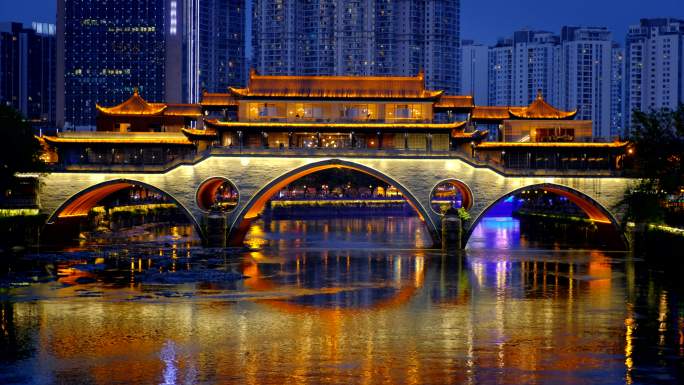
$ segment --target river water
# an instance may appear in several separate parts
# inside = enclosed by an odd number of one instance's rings
[[[538,244],[520,236],[520,226],[515,219],[487,219],[475,233],[465,256],[449,256],[427,248],[431,242],[419,219],[400,217],[258,221],[252,229],[247,242],[260,250],[235,254],[219,250],[201,250],[185,235],[187,228],[177,227],[156,234],[144,243],[80,248],[61,253],[42,253],[3,264],[4,289],[0,289],[0,384],[207,384],[211,383],[268,384],[675,384],[684,381],[684,309],[681,267],[665,266],[623,253]]]

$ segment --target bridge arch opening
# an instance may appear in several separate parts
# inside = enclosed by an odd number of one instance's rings
[[[561,243],[568,243],[564,247],[573,247],[582,246],[606,249],[628,249],[628,244],[619,223],[612,213],[597,201],[578,190],[558,184],[542,183],[523,187],[507,193],[485,208],[473,221],[463,240],[469,248],[545,247]]]
[[[150,184],[136,180],[122,178],[99,183],[80,191],[69,198],[56,209],[49,217],[43,232],[43,241],[48,244],[62,244],[78,235],[82,229],[113,231],[140,224],[150,220],[168,220],[178,224],[187,224],[192,234],[186,234],[191,238],[195,237],[203,240],[204,235],[201,227],[190,211],[171,194]]]
[[[206,212],[211,211],[215,211],[228,213],[234,211],[239,201],[239,192],[237,188],[229,179],[222,177],[213,177],[207,179],[201,183],[196,192],[196,202],[199,208]]]
[[[287,187],[303,178],[329,170],[345,170],[366,175],[382,182],[387,189],[384,194],[393,191],[398,199],[404,200],[417,215],[421,222],[425,224],[430,240],[434,243],[439,240],[437,228],[428,212],[411,191],[389,175],[361,164],[337,159],[330,159],[305,165],[279,176],[259,189],[251,198],[246,205],[234,219],[229,236],[229,244],[234,245],[242,245],[252,222],[258,218],[269,202]],[[385,187],[371,185],[367,190],[376,191]],[[334,186],[320,186],[324,188],[334,189]],[[358,196],[364,196],[361,192]]]
[[[430,200],[432,210],[441,215],[447,209],[452,208],[470,210],[472,208],[474,201],[473,192],[467,184],[457,179],[447,179],[438,183],[432,190]]]

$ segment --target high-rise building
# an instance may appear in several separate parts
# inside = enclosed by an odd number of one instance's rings
[[[472,40],[463,40],[461,46],[461,58],[462,62],[461,71],[461,82],[460,91],[465,95],[473,95],[475,105],[488,105],[489,101],[489,60],[488,56],[489,52],[489,48],[485,45],[473,42]]]
[[[623,97],[624,91],[624,50],[618,43],[614,42],[612,46],[611,81],[611,122],[610,135],[612,138],[623,137],[625,133],[623,128],[624,103]]]
[[[245,56],[245,0],[58,0],[58,57],[58,125],[70,129],[91,129],[95,127],[96,105],[117,105],[128,99],[135,89],[150,102],[164,101],[172,103],[197,102],[202,91],[223,91],[229,86],[242,86],[246,77]]]
[[[28,120],[37,125],[52,125],[55,121],[55,78],[56,74],[55,59],[55,24],[33,23],[30,28],[24,26],[20,23],[9,23],[0,23],[0,103],[8,105],[20,111]]]
[[[567,27],[562,27],[561,40],[561,56],[559,98],[558,106],[566,110],[578,109],[576,120],[593,120],[594,138],[609,139],[611,134],[611,90],[613,42],[611,32],[603,27]]]
[[[247,73],[245,48],[246,8],[245,0],[181,0],[185,7],[183,11],[184,16],[181,25],[185,35],[183,46],[184,68],[184,100],[193,103],[198,102],[203,91],[214,92],[225,92],[229,86],[245,86]]]
[[[176,102],[181,100],[181,89],[180,84],[182,63],[178,60],[182,47],[181,30],[179,26],[180,8],[177,0],[58,0],[57,18],[58,50],[58,89],[57,124],[67,129],[86,130],[95,128],[96,105],[116,105],[129,98],[136,88],[147,100],[155,102],[167,100]],[[169,47],[175,41],[179,47]]]
[[[512,39],[502,39],[494,46],[489,49],[489,73],[488,83],[489,106],[508,106],[512,105],[513,95],[513,63],[514,51]]]
[[[534,101],[540,90],[547,101],[554,105],[558,103],[558,83],[559,37],[549,32],[522,30],[514,32],[513,38],[501,40],[494,46],[490,48],[489,56],[490,66],[489,92],[490,98],[490,105],[527,105]]]
[[[646,111],[663,108],[675,109],[677,105],[684,102],[684,20],[661,18],[655,19],[642,19],[639,24],[631,26],[626,39],[625,52],[624,120],[627,131],[632,124],[632,114],[634,110]]]
[[[457,93],[460,85],[460,0],[386,2],[371,0],[343,1],[339,0],[254,0],[252,29],[253,33],[253,63],[258,73],[276,75],[378,75],[413,76],[423,69],[427,86],[433,89],[442,89],[449,93]]]
[[[553,105],[557,105],[558,101],[556,92],[558,84],[557,72],[558,48],[559,39],[557,35],[544,31],[530,31],[525,30],[515,32],[513,38],[514,47],[513,58],[513,81],[512,105],[527,105],[533,101],[540,90],[547,101]]]

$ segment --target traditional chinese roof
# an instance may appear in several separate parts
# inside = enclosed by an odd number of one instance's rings
[[[472,120],[485,121],[500,121],[505,120],[510,118],[509,110],[513,107],[505,106],[475,106],[472,111],[471,118]]]
[[[183,128],[182,131],[190,140],[214,140],[218,138],[218,133],[214,130],[205,130],[189,129]]]
[[[345,129],[349,130],[376,129],[385,129],[408,130],[418,129],[423,130],[455,130],[462,129],[466,124],[466,122],[443,123],[438,124],[432,123],[328,123],[302,123],[280,122],[237,122],[233,121],[227,122],[214,119],[208,119],[204,121],[209,127],[238,129],[242,128],[247,129],[261,129],[265,130],[272,129],[300,130],[301,131],[327,129]]]
[[[197,104],[167,104],[167,108],[164,112],[164,116],[177,116],[194,117],[198,117],[202,116],[202,110],[201,105]]]
[[[74,132],[72,133],[61,133],[57,136],[42,136],[41,139],[51,145],[82,144],[127,144],[150,145],[193,145],[182,133],[131,133],[109,132]]]
[[[626,142],[607,142],[603,143],[589,142],[483,142],[477,145],[476,144],[476,149],[496,149],[519,148],[573,148],[602,149],[600,148],[609,149],[616,149],[625,147],[630,143]]]
[[[473,140],[477,141],[485,138],[488,134],[488,130],[482,131],[478,130],[471,132],[466,132],[459,130],[452,130],[451,135],[452,138],[456,139]]]
[[[137,89],[130,98],[117,106],[109,107],[104,107],[97,104],[96,107],[100,114],[114,116],[173,116],[196,117],[202,116],[201,104],[178,104],[152,103],[148,102],[141,97]]]
[[[233,94],[225,93],[212,93],[204,92],[202,96],[201,105],[204,106],[237,106],[238,102]]]
[[[442,95],[443,91],[430,91],[425,89],[423,72],[414,77],[382,76],[286,76],[258,75],[252,70],[247,88],[230,88],[231,92],[238,97],[251,98],[314,98],[337,99],[434,99]]]
[[[444,95],[439,98],[437,103],[433,106],[437,109],[466,109],[470,110],[474,107],[473,96],[458,96]]]
[[[571,111],[563,111],[556,108],[547,103],[544,99],[540,89],[535,99],[528,107],[520,109],[509,109],[509,112],[512,117],[520,119],[572,119],[577,114],[577,110]]]
[[[110,115],[161,115],[167,107],[167,105],[162,103],[149,103],[140,96],[138,90],[136,89],[130,98],[117,106],[109,107],[103,107],[96,103],[96,108],[101,114]]]

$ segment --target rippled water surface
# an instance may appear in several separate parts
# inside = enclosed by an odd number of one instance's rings
[[[167,384],[233,383],[238,384],[464,384],[675,384],[684,381],[684,309],[681,267],[657,265],[623,253],[587,250],[547,251],[520,238],[516,221],[488,221],[475,233],[466,256],[450,256],[424,248],[431,244],[422,224],[414,218],[337,219],[325,220],[278,220],[256,223],[249,236],[250,245],[264,247],[259,251],[233,253],[222,250],[201,250],[176,230],[159,242],[135,246],[99,247],[90,252],[43,253],[4,266],[5,289],[0,289],[0,384],[94,383]]]

